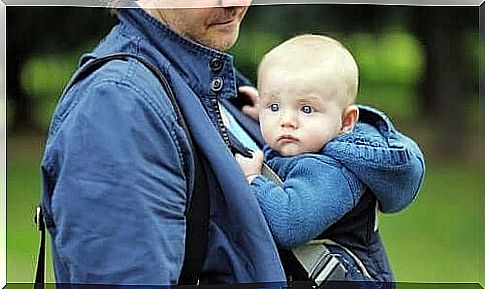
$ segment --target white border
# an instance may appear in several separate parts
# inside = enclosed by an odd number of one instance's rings
[[[0,134],[4,136],[0,140],[0,207],[0,217],[0,288],[6,287],[6,175],[6,6],[65,6],[88,7],[98,7],[105,6],[105,0],[83,0],[82,2],[69,0],[0,0],[0,37],[3,41],[0,47],[0,110]],[[291,4],[369,4],[392,5],[433,6],[481,6],[485,0],[399,0],[361,1],[336,0],[332,1],[318,0],[312,0],[300,1],[296,0],[288,1],[266,0],[253,0],[252,5]],[[197,7],[197,0],[155,0],[157,7]],[[485,287],[485,270],[485,260],[481,258],[479,272],[479,284]],[[481,224],[480,240],[485,240],[485,234],[482,229],[485,229],[485,218],[481,218]],[[479,248],[481,257],[485,255],[485,242],[480,242]],[[481,59],[480,82],[483,78],[485,60]],[[118,7],[132,7],[126,1],[122,1]],[[481,208],[485,203],[485,195],[481,195]],[[480,16],[482,16],[484,7],[480,7]],[[481,39],[480,42],[481,46],[485,40]],[[481,22],[480,29],[483,24]]]

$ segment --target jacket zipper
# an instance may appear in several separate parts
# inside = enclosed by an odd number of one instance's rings
[[[216,97],[212,98],[211,101],[216,117],[216,121],[220,132],[224,142],[228,148],[231,148],[228,132],[223,122],[218,100],[216,95]]]

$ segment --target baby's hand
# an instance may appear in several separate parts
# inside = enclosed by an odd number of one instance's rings
[[[253,153],[253,157],[252,158],[248,158],[241,156],[243,155],[237,154],[235,156],[236,160],[240,166],[244,173],[249,183],[257,176],[261,174],[262,165],[263,159],[263,154],[261,151],[257,151]]]
[[[253,87],[249,86],[242,86],[237,89],[239,90],[238,91],[240,96],[246,98],[249,104],[242,107],[242,112],[244,113],[253,119],[257,121],[258,121],[259,117],[258,112],[259,114],[259,94],[257,89]]]

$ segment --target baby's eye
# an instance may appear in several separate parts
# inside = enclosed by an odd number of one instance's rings
[[[279,103],[274,103],[269,106],[269,107],[272,112],[277,112],[279,109]]]
[[[307,105],[303,105],[300,110],[301,110],[302,113],[307,114],[311,114],[313,112],[313,108],[312,107]]]

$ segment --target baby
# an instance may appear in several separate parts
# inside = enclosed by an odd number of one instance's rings
[[[347,280],[363,280],[387,282],[394,281],[377,225],[376,210],[379,202],[385,204],[390,191],[397,195],[415,197],[423,178],[424,164],[422,153],[413,141],[396,131],[387,117],[379,111],[354,104],[358,89],[358,67],[351,53],[337,41],[328,37],[313,35],[301,35],[293,38],[272,49],[262,60],[258,73],[258,87],[260,95],[259,119],[263,136],[267,144],[263,151],[265,161],[283,181],[282,187],[261,175],[263,154],[257,151],[252,158],[236,157],[255,194],[277,244],[283,248],[294,248],[316,239],[325,244],[332,254],[337,257],[347,272]],[[381,207],[384,212],[391,212],[398,209]]]

